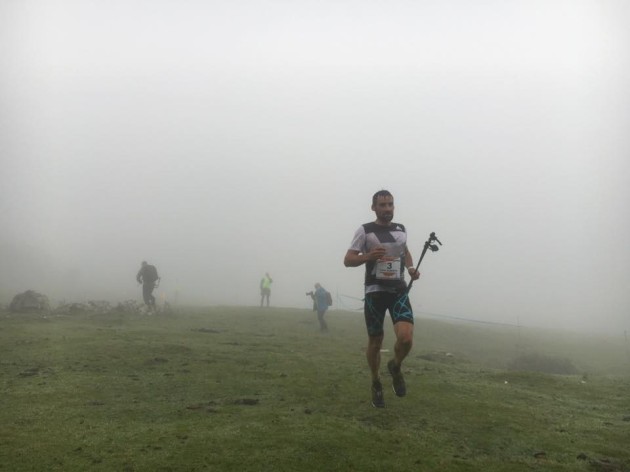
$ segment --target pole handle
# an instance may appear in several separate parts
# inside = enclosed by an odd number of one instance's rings
[[[415,271],[417,272],[422,261],[428,249],[430,249],[434,252],[438,250],[438,247],[430,243],[435,241],[441,246],[442,244],[436,236],[435,232],[431,232],[429,238],[425,243],[420,257],[416,266]],[[412,278],[410,282],[405,291],[406,294],[408,294],[413,284],[414,280]]]

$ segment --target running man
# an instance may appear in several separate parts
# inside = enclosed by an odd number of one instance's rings
[[[402,363],[412,348],[414,322],[412,309],[406,291],[405,270],[414,281],[421,275],[414,268],[412,256],[407,247],[407,237],[405,227],[401,224],[392,222],[394,214],[394,198],[388,190],[380,190],[373,195],[371,209],[375,212],[376,220],[359,227],[345,256],[343,264],[347,267],[357,267],[365,263],[365,288],[364,313],[368,336],[366,355],[372,378],[372,405],[382,409],[385,405],[383,391],[379,373],[381,357],[380,353],[384,336],[384,317],[388,310],[393,323],[396,340],[393,357],[386,366],[393,379],[393,390],[398,397],[406,396],[406,385],[401,369]]]
[[[156,267],[147,263],[148,262],[142,260],[141,267],[136,276],[137,282],[143,286],[143,299],[146,305],[151,309],[155,309],[155,298],[152,293],[159,279],[158,273]]]

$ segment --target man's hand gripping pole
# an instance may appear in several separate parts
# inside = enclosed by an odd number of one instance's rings
[[[426,253],[429,249],[433,252],[439,251],[439,247],[432,243],[437,242],[441,246],[442,244],[436,236],[434,232],[432,232],[427,240],[424,244],[423,250],[416,266],[415,271],[417,272],[420,265]],[[409,293],[412,286],[414,280],[412,279],[406,289],[405,293]]]

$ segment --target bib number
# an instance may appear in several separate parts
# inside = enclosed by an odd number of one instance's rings
[[[400,270],[401,266],[401,259],[392,257],[385,257],[376,262],[376,278],[379,280],[401,280],[401,274]]]

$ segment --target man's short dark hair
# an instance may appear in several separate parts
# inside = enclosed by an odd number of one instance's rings
[[[383,190],[385,189],[381,190],[380,190],[373,195],[372,200],[372,205],[375,206],[377,202],[378,197],[385,197],[390,196],[388,197],[393,197],[393,195],[387,190]]]

